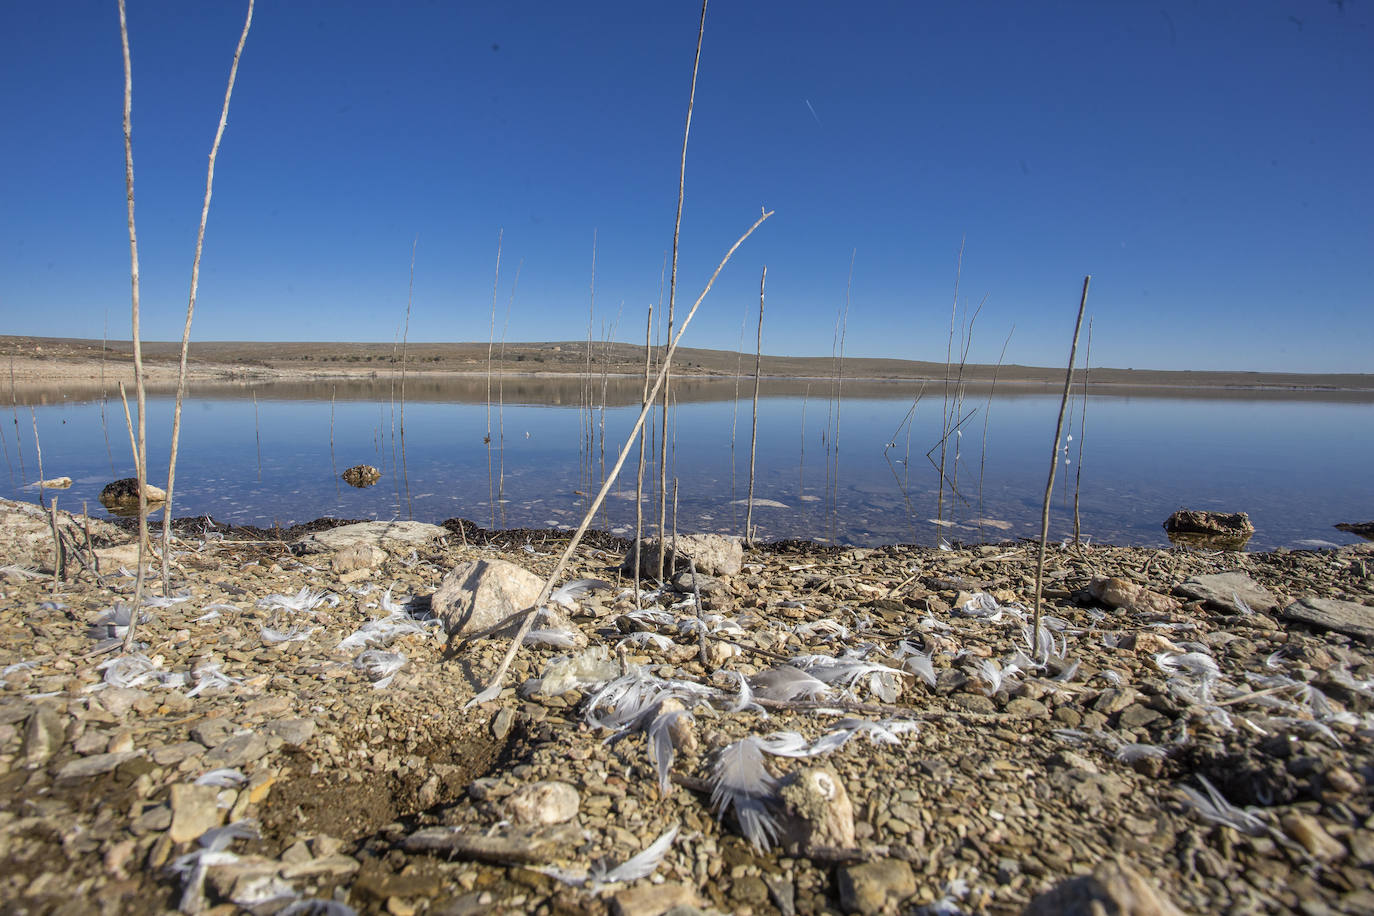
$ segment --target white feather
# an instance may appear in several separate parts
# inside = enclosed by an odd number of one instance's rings
[[[719,821],[732,807],[744,836],[759,853],[766,853],[778,836],[778,826],[768,807],[776,786],[776,780],[764,766],[763,749],[759,738],[748,737],[727,746],[719,752],[713,768],[711,800]]]

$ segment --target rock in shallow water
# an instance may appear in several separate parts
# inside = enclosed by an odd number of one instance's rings
[[[346,483],[356,488],[364,488],[372,486],[380,480],[381,472],[375,467],[368,465],[358,465],[349,468],[342,472],[341,477]]]

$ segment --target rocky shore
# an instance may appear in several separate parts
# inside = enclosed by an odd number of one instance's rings
[[[49,518],[33,505],[0,502],[0,900],[14,913],[750,913],[1145,913],[1374,913],[1374,545],[1262,554],[1195,549],[1051,548],[1041,633],[1030,632],[1037,545],[1015,542],[941,550],[905,547],[854,550],[785,542],[713,558],[638,597],[621,565],[629,543],[597,535],[578,548],[560,580],[599,579],[565,591],[519,653],[496,700],[473,704],[511,642],[505,635],[471,638],[461,593],[476,560],[547,576],[567,541],[564,532],[484,532],[466,523],[394,523],[255,533],[184,523],[175,544],[169,595],[150,578],[131,656],[117,646],[132,597],[136,551],[123,530],[57,513],[67,547],[58,579]]]

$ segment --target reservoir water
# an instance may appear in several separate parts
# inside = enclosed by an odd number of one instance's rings
[[[447,381],[408,379],[403,402],[396,379],[196,387],[185,405],[175,493],[175,516],[209,515],[224,523],[283,526],[324,516],[435,521],[461,516],[485,528],[576,527],[637,416],[641,382],[631,379],[506,379],[488,386],[484,378]],[[1046,389],[968,390],[961,399],[945,399],[942,383],[874,383],[791,380],[765,383],[758,408],[754,522],[760,539],[805,538],[851,544],[966,542],[1037,536],[1060,393]],[[1096,393],[1071,405],[1054,491],[1051,537],[1071,535],[1076,491],[1082,534],[1097,543],[1168,544],[1161,523],[1177,508],[1248,512],[1257,529],[1250,550],[1346,543],[1355,539],[1331,526],[1374,519],[1374,404],[1336,394],[1230,391],[1198,392]],[[682,380],[668,421],[668,492],[677,483],[677,530],[743,534],[749,471],[753,380]],[[57,492],[61,508],[105,514],[96,497],[105,483],[134,473],[120,400],[54,390],[21,401],[3,420],[6,468],[0,469],[0,495],[34,501],[39,470],[32,426],[37,423],[45,476],[71,476],[73,487]],[[633,534],[637,450],[631,455],[595,523],[600,529]],[[149,395],[150,481],[166,484],[172,397]],[[372,488],[354,489],[338,475],[355,464],[374,464],[384,475]],[[645,518],[655,517],[657,468],[645,472]],[[660,418],[654,415],[649,449],[658,445]]]

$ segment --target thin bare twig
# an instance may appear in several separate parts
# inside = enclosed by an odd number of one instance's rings
[[[667,336],[670,341],[674,341],[675,301],[681,220],[685,194],[685,174],[688,142],[690,131],[708,0],[702,0],[699,28],[683,137],[678,194],[673,240],[667,321]],[[660,545],[658,560],[658,577],[662,579],[666,545],[664,535],[666,523],[666,499],[667,447],[670,381],[665,373],[663,389],[663,412],[661,420],[659,479],[660,496],[658,525]],[[664,370],[669,364],[665,353]]]
[[[1037,561],[1032,639],[1038,643],[1040,629],[1044,564],[1049,525],[1050,505],[1056,470],[1060,455],[1060,440],[1063,430],[1064,416],[1072,383],[1076,352],[1091,276],[1087,275],[1084,280],[1081,299],[1074,330],[1061,404],[1057,419],[1052,458],[1042,509],[1040,546]]]
[[[189,341],[198,290],[200,266],[212,192],[216,158],[225,129],[239,62],[252,21],[254,0],[249,0],[245,23],[233,57],[223,106],[208,160],[206,185],[194,256],[186,317],[181,345],[177,389],[175,399],[170,456],[163,517],[162,546],[162,580],[164,595],[171,595],[170,564],[165,559],[170,556],[172,509],[182,410],[185,391]],[[130,190],[131,226],[132,232],[132,190]]]
[[[126,186],[131,265],[131,330],[136,394],[138,409],[138,429],[135,453],[139,527],[138,565],[130,619],[123,641],[123,652],[133,652],[138,614],[141,607],[148,546],[148,521],[146,443],[146,390],[141,348],[139,263],[135,222],[135,201],[131,130],[132,77],[125,2],[118,0],[124,72],[123,128],[126,170]]]
[[[1081,473],[1086,421],[1086,410],[1088,397],[1093,321],[1090,315],[1083,374],[1083,388],[1075,480],[1073,505],[1074,525],[1074,543],[1076,547],[1080,545],[1081,540],[1080,507]]]
[[[752,544],[754,536],[752,522],[754,503],[755,473],[758,409],[761,375],[761,346],[767,266],[762,269],[760,284],[759,313],[757,335],[755,381],[753,400],[750,458],[747,505],[745,529],[745,544]]]

